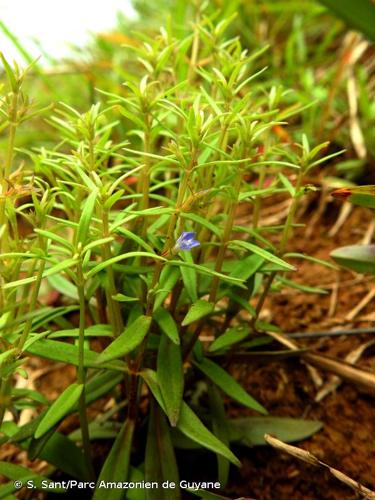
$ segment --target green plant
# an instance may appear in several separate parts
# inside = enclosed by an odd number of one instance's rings
[[[300,198],[315,188],[304,184],[304,177],[338,152],[323,154],[329,143],[311,147],[305,134],[301,134],[301,144],[281,144],[275,130],[303,106],[284,107],[284,90],[278,86],[267,88],[256,80],[265,70],[257,64],[265,49],[249,55],[238,39],[225,37],[231,18],[216,23],[201,8],[192,31],[179,39],[163,28],[158,36],[126,49],[133,70],[116,92],[101,91],[105,104],[95,103],[83,114],[64,102],[48,115],[48,123],[55,129],[56,141],[52,147],[16,148],[17,129],[35,114],[21,90],[25,74],[2,59],[10,86],[2,101],[3,133],[7,133],[7,150],[1,176],[1,384],[1,438],[28,450],[30,458],[42,458],[54,468],[81,480],[115,481],[138,480],[179,482],[174,448],[200,446],[217,454],[219,480],[224,488],[231,464],[241,465],[229,446],[231,441],[258,442],[260,429],[278,433],[283,439],[300,439],[319,429],[319,422],[295,421],[293,434],[287,422],[265,418],[237,422],[226,419],[224,394],[257,413],[268,413],[220,364],[220,359],[239,349],[243,354],[267,341],[266,332],[276,327],[258,320],[269,290],[286,286],[305,289],[285,276],[296,268],[285,259],[307,257],[287,251]],[[76,378],[51,404],[36,391],[17,392],[13,384],[14,377],[27,377],[28,354],[76,366]],[[284,225],[262,226],[262,207],[276,194],[290,199],[290,209]],[[115,439],[100,471],[93,468],[91,439]],[[16,418],[3,420],[7,409],[15,415],[26,403],[40,411],[30,423],[18,428]],[[112,408],[95,419],[88,419],[87,408],[100,398],[114,397]],[[56,430],[60,423],[77,412],[76,430],[69,437]],[[44,307],[40,300],[42,287],[59,292],[59,302]],[[158,488],[151,498],[180,498],[179,488],[172,492]],[[238,223],[236,215],[239,208],[246,213],[246,223]],[[107,497],[107,490],[96,488],[94,499]],[[11,478],[15,471],[0,465],[0,472]],[[120,489],[111,492],[111,498],[122,498],[126,493]],[[144,492],[132,492],[133,498],[144,498]],[[148,426],[146,445],[141,440]],[[245,435],[250,425],[252,437]],[[20,157],[24,163],[15,168]]]
[[[375,245],[352,245],[338,248],[331,252],[331,257],[339,264],[360,273],[366,273],[375,274]],[[371,185],[367,186],[361,186],[340,188],[332,192],[332,195],[337,198],[346,200],[355,205],[373,209],[375,208],[375,187]]]

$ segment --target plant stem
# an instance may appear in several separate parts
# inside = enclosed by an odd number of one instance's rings
[[[216,260],[215,267],[215,271],[219,273],[221,272],[226,250],[227,245],[230,239],[232,231],[236,209],[238,204],[238,197],[241,184],[242,176],[242,170],[243,169],[239,168],[236,176],[234,190],[234,199],[230,200],[229,205],[227,212],[227,217],[226,221],[222,240]],[[211,286],[209,297],[209,302],[215,303],[218,288],[220,281],[220,277],[214,276]]]
[[[10,391],[10,385],[11,377],[9,376],[1,379],[0,390],[0,428],[1,428],[5,414],[8,404],[8,395]]]
[[[292,202],[284,227],[278,251],[278,254],[281,258],[285,252],[286,246],[288,242],[294,219],[298,207],[300,196],[300,192],[304,176],[305,169],[301,167],[299,170],[295,188],[295,193]],[[251,321],[251,326],[254,328],[258,319],[269,291],[278,272],[274,271],[269,275],[265,284],[261,295],[256,306],[256,312]]]
[[[8,189],[11,170],[13,160],[17,125],[18,103],[19,90],[13,92],[11,108],[9,112],[9,134],[7,150],[3,168],[0,165],[0,188],[1,192],[0,201],[0,254],[6,251],[8,247],[8,222],[5,211],[6,203],[6,193]],[[0,307],[1,309],[4,305],[5,300],[3,288],[4,281],[3,272],[1,269],[0,276]]]
[[[196,163],[198,155],[198,150],[193,147],[191,154],[191,159],[189,164],[184,173],[183,178],[179,186],[175,210],[170,219],[168,226],[166,238],[162,253],[169,255],[173,246],[173,235],[185,197],[190,177]],[[131,369],[132,373],[130,380],[129,391],[128,419],[135,420],[137,416],[137,407],[136,403],[138,383],[138,373],[142,366],[148,339],[148,335],[146,335],[139,349],[138,354]],[[148,293],[145,315],[152,316],[155,299],[154,290],[158,283],[165,261],[157,261],[156,263],[149,294]]]
[[[253,216],[252,221],[253,229],[256,230],[258,226],[259,222],[261,208],[262,204],[262,200],[260,196],[259,196],[255,198],[254,205]],[[264,167],[261,170],[259,175],[258,186],[260,190],[263,188],[264,183],[266,175],[266,171]]]
[[[234,197],[230,200],[228,209],[227,210],[227,217],[224,229],[223,236],[216,260],[215,267],[215,271],[219,273],[221,272],[227,246],[231,236],[235,214],[238,203],[238,199],[242,178],[242,168],[239,167],[236,173],[234,188]],[[197,340],[201,332],[205,322],[205,319],[199,321],[191,339],[184,350],[184,360],[187,359]],[[211,286],[208,301],[212,303],[215,303],[220,280],[217,276],[214,276]]]
[[[123,322],[120,304],[112,298],[117,293],[113,268],[112,266],[107,266],[106,270],[107,278],[107,287],[105,288],[106,300],[108,308],[109,317],[115,337],[119,336],[123,330]],[[109,229],[109,222],[108,211],[103,209],[102,213],[103,233],[103,238],[110,236]],[[108,242],[103,244],[103,260],[105,261],[109,260],[112,256],[110,242]]]
[[[88,469],[92,478],[94,478],[95,474],[92,463],[91,454],[91,448],[86,411],[85,389],[86,377],[86,371],[84,365],[84,346],[85,340],[86,312],[86,308],[84,286],[84,279],[81,260],[78,262],[77,269],[77,290],[79,298],[79,328],[78,351],[77,383],[84,385],[79,401],[78,407],[82,438],[83,452]]]

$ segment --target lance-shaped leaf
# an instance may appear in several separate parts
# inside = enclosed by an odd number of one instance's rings
[[[178,268],[172,266],[166,265],[163,269],[160,276],[159,284],[156,291],[155,295],[154,310],[155,311],[161,306],[166,298],[171,292],[180,276],[180,272]]]
[[[30,346],[25,345],[25,351],[29,353],[40,357],[78,366],[79,363],[78,358],[78,346],[64,342],[45,339],[35,340]],[[94,367],[98,358],[98,353],[89,350],[85,350],[84,357],[84,367]],[[126,371],[126,366],[124,362],[118,360],[105,365],[110,369],[122,371]],[[12,334],[7,336],[7,340],[16,338],[18,336]]]
[[[171,425],[176,426],[179,418],[182,401],[184,382],[182,360],[181,347],[175,344],[163,334],[160,339],[157,363],[157,378],[166,410],[167,415]]]
[[[349,268],[359,273],[366,273],[375,274],[375,245],[352,245],[335,249],[330,255],[336,262],[342,266]]]
[[[332,196],[339,199],[346,200],[355,205],[375,209],[375,185],[369,185],[367,186],[361,186],[340,188],[335,190],[331,194]]]
[[[283,269],[289,271],[295,271],[296,269],[295,267],[281,259],[275,255],[264,249],[254,244],[245,241],[237,240],[233,240],[229,246],[235,248],[241,248],[249,250],[253,253],[258,255],[263,258],[267,261],[271,262],[279,266]]]
[[[168,425],[158,405],[153,401],[150,414],[145,457],[145,479],[150,482],[155,481],[159,483],[166,481],[172,481],[177,485],[177,489],[164,488],[150,489],[147,493],[148,500],[180,500],[180,494],[178,486],[179,482],[178,470],[173,446]]]
[[[250,331],[249,327],[243,326],[237,326],[226,330],[223,334],[216,338],[209,348],[209,352],[215,352],[229,347],[236,343],[240,342],[249,336]]]
[[[58,432],[54,432],[50,439],[46,443],[44,447],[40,452],[39,458],[53,465],[67,474],[75,478],[82,480],[89,480],[90,476],[84,457],[80,448],[70,439],[64,435]],[[2,429],[8,438],[9,442],[16,443],[21,448],[27,450],[29,447],[30,439],[33,435],[40,422],[46,413],[46,410],[34,419],[23,426],[19,429],[15,428],[12,432],[5,431],[3,425]]]
[[[267,414],[267,410],[253,398],[240,386],[236,380],[223,369],[215,363],[205,358],[199,363],[195,363],[195,366],[201,370],[204,374],[233,399],[239,402],[245,406],[264,414]]]
[[[232,463],[238,466],[241,465],[239,461],[227,446],[224,444],[209,431],[189,406],[183,401],[181,406],[180,417],[178,422],[177,429],[185,436],[194,442],[226,458]],[[162,397],[156,374],[152,369],[146,369],[141,372],[142,378],[146,383],[155,398],[165,413],[166,411],[165,404]]]
[[[161,307],[154,311],[153,316],[154,319],[159,326],[163,333],[169,337],[172,342],[179,346],[180,340],[178,329],[175,321],[170,313],[164,308]]]
[[[212,384],[209,389],[209,395],[210,413],[212,417],[212,425],[213,433],[225,444],[229,447],[229,431],[222,396],[217,388]],[[225,458],[217,454],[218,468],[218,475],[219,481],[222,487],[225,487],[228,481],[230,465],[229,461]]]
[[[63,392],[53,403],[48,410],[36,429],[34,437],[37,439],[41,437],[65,417],[69,413],[78,401],[85,385],[76,383],[71,385],[66,389]]]
[[[56,431],[57,423],[56,425],[50,428],[48,432],[44,433],[41,437],[38,438],[32,437],[28,449],[28,457],[30,460],[34,460],[39,457],[42,451],[48,442]]]
[[[198,443],[202,446],[228,459],[232,463],[237,466],[241,466],[240,462],[227,446],[209,431],[189,406],[183,402],[177,428],[186,436],[192,440]]]
[[[43,278],[48,277],[70,268],[76,265],[76,258],[71,258],[58,263],[47,269],[42,274]],[[9,289],[19,287],[36,281],[38,277],[36,275],[7,283],[2,287],[5,289]]]
[[[94,189],[87,198],[84,205],[77,229],[75,240],[76,246],[79,242],[83,245],[85,244],[87,239],[90,225],[95,204],[96,199],[98,194],[98,190]]]
[[[265,433],[274,435],[279,439],[286,442],[293,442],[305,439],[317,432],[322,427],[322,423],[319,421],[298,419],[285,417],[247,417],[228,420],[229,435],[230,440],[248,446],[262,445],[266,444],[264,437]]]
[[[130,420],[126,420],[111,449],[107,457],[99,476],[97,484],[100,484],[101,481],[108,482],[122,482],[127,480],[129,472],[130,458],[134,429],[134,421]],[[108,500],[108,491],[104,488],[96,488],[94,493],[93,500]],[[121,488],[112,490],[110,496],[111,500],[120,500],[124,498],[124,492]]]
[[[107,362],[114,359],[121,358],[132,351],[141,344],[149,330],[152,318],[148,316],[142,315],[137,318],[129,327],[125,328],[124,332],[111,343],[98,357],[96,361],[96,364]]]
[[[190,267],[191,268],[185,267],[181,267],[180,270],[183,282],[184,287],[191,301],[194,302],[198,300],[197,283],[197,273],[194,268]],[[185,261],[193,264],[193,258],[191,252],[184,252],[181,257]]]
[[[213,304],[204,300],[199,300],[193,304],[186,315],[182,323],[182,326],[186,326],[206,316],[212,312],[214,308]]]
[[[249,417],[230,419],[225,420],[228,431],[229,441],[241,445],[251,447],[259,445],[266,445],[264,438],[265,433],[274,435],[284,442],[293,442],[300,441],[309,437],[321,429],[323,424],[319,421],[298,419],[286,417]],[[171,435],[175,447],[182,449],[192,450],[200,448],[198,444],[184,435],[177,429],[171,429]]]
[[[60,493],[64,493],[66,489],[54,487],[53,482],[46,477],[42,476],[27,468],[22,466],[3,461],[0,461],[0,474],[14,481],[17,480],[22,484],[29,480],[33,482],[35,489],[43,490],[42,483],[47,484],[48,491],[52,491]],[[0,498],[9,498],[5,495],[3,496],[0,492]],[[11,492],[17,490],[16,486],[14,486]]]

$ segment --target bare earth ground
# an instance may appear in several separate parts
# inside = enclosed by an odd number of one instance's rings
[[[266,364],[233,367],[249,392],[265,405],[272,415],[312,418],[322,420],[324,428],[311,438],[297,444],[315,455],[321,460],[340,470],[369,488],[375,488],[375,434],[374,397],[359,391],[354,384],[344,383],[319,403],[314,402],[317,390],[305,366],[296,357]],[[339,287],[334,315],[329,315],[333,295],[314,295],[291,291],[278,294],[268,303],[269,318],[285,332],[317,331],[338,328],[348,329],[375,326],[374,301],[370,302],[351,322],[345,317],[365,296],[375,284],[373,280],[356,280],[355,274],[344,270],[338,272],[307,262],[299,265],[297,279],[307,285],[324,287],[335,283],[338,277]],[[330,474],[270,448],[258,447],[239,451],[244,466],[234,473],[227,491],[230,496],[238,495],[261,500],[347,500],[357,498],[356,493],[336,480]],[[341,229],[333,238],[327,235],[337,217],[339,205],[330,202],[310,238],[305,238],[305,229],[297,228],[289,249],[324,259],[329,259],[329,252],[337,247],[360,242],[368,228],[372,215],[369,211],[355,207]],[[341,359],[362,344],[374,338],[373,334],[297,340],[301,346],[312,347],[318,351]],[[375,370],[375,357],[369,348],[357,363],[359,367]],[[232,416],[243,416],[249,414],[246,410],[232,409]],[[325,382],[330,374],[319,371]]]
[[[310,451],[320,459],[370,488],[375,488],[375,446],[374,397],[358,390],[354,384],[344,383],[318,403],[314,401],[317,389],[305,365],[296,358],[285,360],[244,364],[231,364],[230,368],[247,390],[263,404],[273,416],[303,417],[322,420],[324,428],[311,438],[297,444],[302,448]],[[329,287],[330,293],[326,295],[305,294],[295,290],[287,290],[272,297],[265,305],[265,318],[281,327],[284,332],[316,331],[339,328],[358,328],[375,325],[372,301],[350,321],[345,317],[365,296],[375,284],[375,280],[361,277],[347,271],[337,271],[307,262],[298,261],[297,280],[311,286]],[[328,472],[317,469],[271,448],[266,446],[253,448],[238,448],[234,451],[244,464],[240,470],[232,468],[230,481],[225,494],[231,498],[242,497],[261,500],[349,500],[357,498],[355,493],[330,476]],[[371,212],[355,207],[341,229],[333,238],[327,235],[336,220],[340,205],[329,203],[310,237],[306,237],[305,228],[297,228],[290,244],[290,249],[325,259],[329,259],[329,252],[336,247],[359,242],[365,235],[372,216]],[[326,337],[298,340],[301,346],[314,348],[321,353],[343,358],[354,349],[373,338],[373,334],[352,336]],[[55,398],[74,378],[74,368],[64,366],[47,373],[36,380],[36,387],[50,399]],[[216,460],[213,454],[203,454],[201,458],[178,452],[188,479],[198,480],[215,474]],[[41,472],[45,471],[45,463],[27,461],[26,453],[6,444],[0,451],[0,459],[29,466]],[[356,364],[367,369],[375,369],[375,358],[369,348]],[[98,441],[94,448],[98,465],[102,462],[110,444]],[[232,417],[251,415],[249,411],[228,401],[228,414]],[[35,369],[48,369],[50,363],[35,359]],[[72,417],[61,430],[74,430],[77,421]],[[93,406],[93,415],[103,410],[103,401]],[[329,373],[318,371],[325,383],[329,378]],[[338,283],[337,298],[332,297],[332,289]],[[311,216],[311,206],[305,217],[305,223]],[[43,498],[43,494],[35,494],[34,498]]]

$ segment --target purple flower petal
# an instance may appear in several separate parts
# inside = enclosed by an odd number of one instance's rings
[[[195,247],[200,245],[199,241],[195,240],[196,232],[182,232],[180,236],[177,240],[174,249],[177,252],[181,250],[190,250]]]

